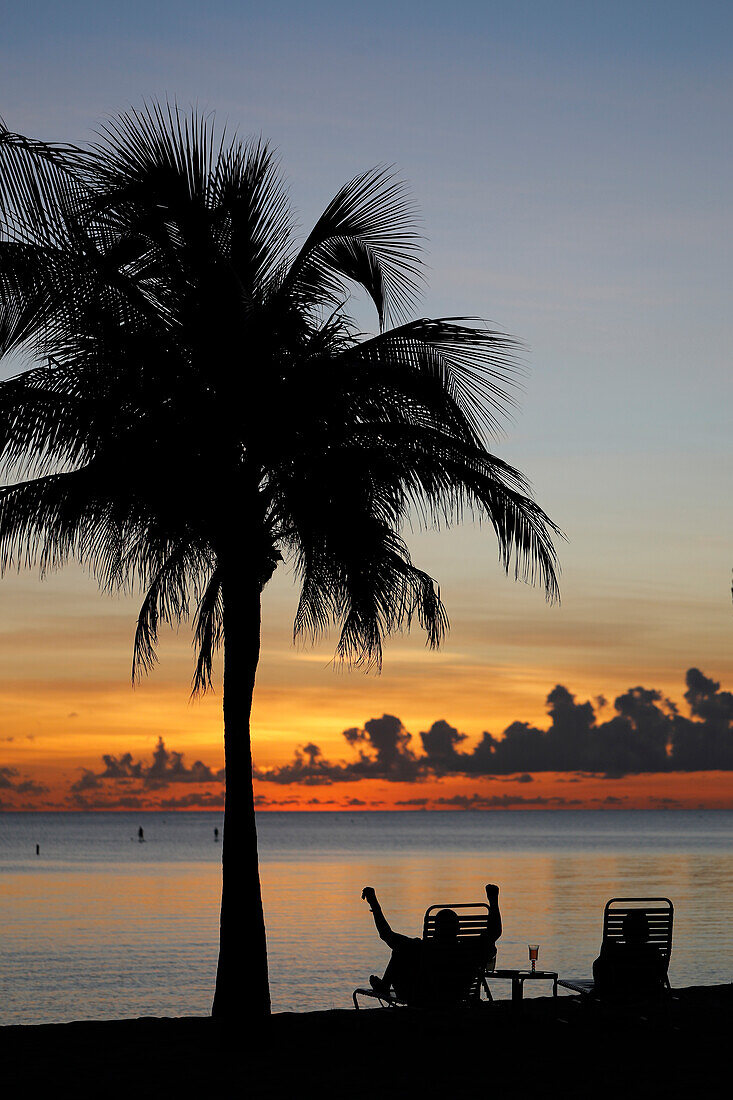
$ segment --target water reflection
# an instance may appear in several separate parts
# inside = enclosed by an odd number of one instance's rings
[[[541,943],[541,966],[568,976],[588,976],[599,947],[603,905],[611,895],[667,895],[675,904],[675,931],[670,976],[674,986],[729,981],[724,950],[733,926],[733,815],[687,815],[682,830],[678,815],[569,815],[565,814],[369,815],[351,820],[345,815],[276,815],[262,823],[262,879],[266,907],[274,1008],[296,1010],[349,1006],[351,989],[385,967],[389,953],[376,935],[368,907],[360,898],[363,885],[374,885],[393,928],[419,936],[426,906],[482,899],[485,882],[500,883],[504,934],[498,945],[498,966],[526,966],[528,941]],[[212,840],[214,815],[200,814],[167,820],[152,814],[144,819],[146,844],[132,843],[142,815],[63,815],[65,820],[45,823],[31,814],[19,823],[6,814],[0,839],[0,972],[2,976],[1,1023],[209,1013],[216,966],[220,883],[219,850]],[[42,825],[44,860],[32,855]],[[508,996],[509,988],[496,982],[494,996]],[[542,992],[528,986],[527,996]]]
[[[4,874],[0,915],[3,933],[0,954],[3,993],[0,1015],[1,1024],[134,1017],[142,1015],[175,1015],[206,1014],[210,1007],[216,961],[220,876],[216,866],[179,864],[139,868],[116,864],[103,870]]]
[[[375,934],[369,911],[359,896],[364,885],[374,885],[392,928],[413,935],[420,935],[423,911],[429,904],[481,900],[485,881],[499,882],[505,933],[499,943],[497,966],[525,967],[528,941],[541,943],[543,966],[569,976],[587,976],[600,946],[603,906],[610,896],[672,896],[676,910],[675,942],[670,969],[671,984],[702,984],[728,980],[721,968],[720,936],[728,937],[733,918],[732,895],[733,860],[712,856],[645,856],[513,855],[480,858],[474,855],[395,858],[383,857],[313,864],[285,861],[263,866],[263,886],[267,907],[274,1004],[277,1009],[346,1007],[348,990],[384,968],[389,954]],[[495,996],[509,996],[509,989],[496,982]],[[711,912],[711,895],[718,896],[716,912]],[[542,990],[528,987],[527,995],[541,995]]]

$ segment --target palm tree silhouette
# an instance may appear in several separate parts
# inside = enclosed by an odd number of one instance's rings
[[[488,452],[486,441],[510,403],[514,341],[467,319],[409,320],[420,282],[419,242],[405,188],[386,170],[367,171],[340,189],[300,248],[295,245],[288,196],[268,146],[216,133],[212,119],[155,103],[109,120],[88,148],[38,142],[0,128],[0,355],[21,354],[31,365],[0,384],[0,454],[6,487],[0,490],[0,567],[35,566],[44,574],[73,558],[88,566],[104,588],[145,591],[134,640],[133,679],[153,665],[159,625],[193,616],[196,653],[193,692],[210,687],[214,654],[223,643],[226,790],[220,952],[213,1014],[230,1016],[246,1003],[270,1010],[252,781],[250,714],[259,654],[261,593],[281,559],[291,563],[302,587],[294,632],[314,638],[334,623],[339,629],[338,658],[366,667],[381,665],[383,637],[416,618],[435,648],[448,625],[437,584],[413,564],[400,530],[411,514],[428,525],[456,520],[466,509],[491,520],[504,568],[543,585],[550,600],[557,595],[554,526],[531,498],[521,474]],[[362,286],[377,308],[380,334],[365,339],[345,311],[349,283]]]

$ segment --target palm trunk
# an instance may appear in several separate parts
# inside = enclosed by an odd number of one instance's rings
[[[248,1011],[264,1016],[270,1013],[266,939],[259,873],[250,740],[250,719],[256,671],[259,658],[261,613],[259,584],[241,573],[241,561],[240,572],[225,570],[222,584],[224,633],[224,689],[223,694],[226,792],[222,856],[222,892],[219,959],[212,1015],[230,1019]]]

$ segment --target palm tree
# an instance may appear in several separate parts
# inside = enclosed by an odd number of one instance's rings
[[[554,526],[531,498],[521,474],[490,453],[486,443],[510,400],[513,341],[466,319],[408,320],[419,287],[419,244],[404,187],[386,170],[367,171],[340,189],[300,248],[295,245],[287,194],[268,146],[216,134],[210,119],[157,104],[109,120],[88,148],[41,143],[0,129],[0,356],[21,355],[25,368],[0,384],[0,458],[6,487],[0,490],[0,567],[37,566],[44,573],[74,558],[90,569],[105,589],[131,588],[145,592],[134,641],[133,679],[154,664],[158,625],[193,616],[196,651],[194,693],[210,687],[215,651],[224,645],[223,697],[226,783],[220,952],[213,1014],[233,1015],[243,998],[269,1012],[266,944],[259,879],[250,746],[250,714],[259,654],[261,593],[281,559],[291,563],[302,588],[293,631],[312,638],[337,625],[339,659],[366,667],[381,665],[383,638],[416,617],[431,647],[438,646],[448,623],[435,581],[413,564],[400,531],[411,515],[429,525],[456,520],[466,509],[492,522],[504,568],[543,585],[550,600],[557,594]],[[360,335],[345,309],[350,282],[365,288],[378,313],[379,335]]]

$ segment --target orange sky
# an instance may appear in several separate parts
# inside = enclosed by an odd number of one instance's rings
[[[263,643],[253,720],[255,763],[264,768],[290,761],[296,746],[314,741],[331,761],[349,757],[341,732],[387,712],[399,717],[419,748],[419,733],[442,717],[467,735],[466,749],[475,744],[485,729],[497,736],[514,719],[548,727],[546,695],[559,682],[581,701],[602,695],[609,701],[599,718],[611,717],[614,697],[636,684],[659,689],[686,711],[684,671],[693,664],[728,688],[733,685],[732,613],[724,595],[718,596],[716,575],[685,572],[673,587],[647,574],[637,584],[614,577],[612,567],[595,572],[564,548],[563,605],[548,608],[538,591],[506,580],[496,566],[490,533],[466,530],[418,537],[416,559],[438,577],[451,619],[451,631],[440,653],[426,652],[420,634],[390,640],[381,677],[332,668],[333,638],[313,649],[293,647],[290,635],[296,592],[284,568],[265,593]],[[103,753],[149,761],[159,737],[189,765],[201,759],[215,772],[223,765],[220,685],[202,701],[189,701],[192,654],[189,628],[161,633],[160,666],[134,691],[130,685],[130,662],[137,601],[100,595],[94,583],[72,567],[42,583],[32,575],[9,576],[0,581],[0,767],[13,771],[0,790],[3,808],[74,808],[70,789],[86,769],[99,773]],[[409,785],[410,796],[395,783],[364,783],[321,789],[260,784],[261,805],[333,807],[354,799],[384,807],[418,797],[439,808],[439,799],[476,794],[489,799],[514,792],[528,798],[580,799],[572,805],[654,806],[667,797],[684,806],[732,806],[733,784],[727,774],[687,774],[566,782],[537,773],[532,785],[500,780],[449,779]],[[138,804],[211,805],[219,796],[219,787],[199,788],[203,800],[193,804],[194,784],[159,791],[137,790]],[[30,781],[50,789],[18,788]],[[506,805],[548,805],[542,802],[511,802]]]
[[[686,714],[683,698],[685,664],[663,640],[664,625],[653,619],[646,636],[658,635],[658,644],[647,651],[647,672],[633,672],[640,644],[631,626],[623,644],[615,637],[619,615],[600,631],[562,608],[547,608],[538,593],[497,580],[483,630],[476,613],[454,615],[452,632],[442,653],[426,653],[419,637],[397,639],[389,645],[382,677],[332,669],[328,644],[315,651],[292,648],[288,620],[293,595],[284,584],[266,598],[263,649],[254,716],[254,756],[260,768],[282,765],[298,746],[314,740],[330,760],[350,758],[341,732],[386,712],[399,716],[419,748],[419,732],[443,717],[468,735],[464,747],[470,749],[486,728],[496,735],[515,718],[547,728],[546,695],[561,681],[581,700],[603,694],[609,700],[636,682],[666,690]],[[2,728],[0,732],[0,768],[10,769],[9,786],[0,787],[2,808],[72,809],[84,806],[215,808],[221,803],[221,783],[173,783],[159,791],[132,780],[80,793],[70,791],[87,770],[99,775],[103,753],[150,763],[159,736],[171,752],[183,753],[184,769],[201,759],[214,773],[222,766],[220,688],[195,703],[187,697],[192,655],[187,630],[163,634],[160,667],[134,691],[129,684],[130,648],[135,615],[135,601],[102,597],[90,581],[71,570],[42,584],[28,576],[5,578],[0,586],[5,628],[0,634]],[[537,773],[531,779],[450,777],[406,784],[373,780],[314,787],[259,782],[256,787],[261,809],[532,808],[733,807],[733,772],[693,772],[608,778]],[[697,660],[706,672],[723,678],[729,670],[708,651],[717,643],[715,619],[707,623],[708,662]],[[610,704],[599,715],[610,717]]]
[[[511,776],[493,779],[455,778],[414,783],[390,783],[374,780],[315,789],[299,787],[273,789],[273,784],[256,783],[256,792],[261,810],[382,810],[607,809],[702,808],[733,809],[733,778],[726,772],[700,772],[695,773],[655,774],[614,779],[557,773],[535,773],[530,782]]]
[[[255,794],[259,811],[319,811],[420,810],[645,809],[733,809],[733,778],[729,772],[708,771],[689,773],[666,773],[629,776],[619,779],[572,773],[536,773],[530,777],[516,775],[493,778],[454,777],[407,783],[366,780],[315,787],[299,785],[279,785],[255,781]],[[85,792],[76,802],[69,795],[70,784],[78,780],[78,770],[64,766],[40,766],[18,769],[45,787],[46,791],[3,798],[4,809],[113,810],[178,810],[223,809],[223,786],[220,782],[172,784],[163,790],[148,789],[141,782],[108,783],[102,792]]]

